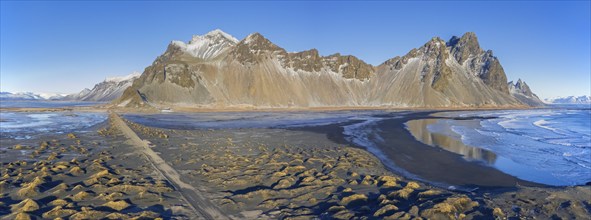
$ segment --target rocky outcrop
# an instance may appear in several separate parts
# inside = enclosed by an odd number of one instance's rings
[[[468,32],[460,38],[455,36],[451,38],[447,44],[451,53],[460,65],[468,65],[472,73],[473,73],[484,81],[486,85],[505,93],[508,94],[507,82],[507,78],[504,71],[497,58],[493,54],[491,50],[485,51],[480,48],[476,35],[472,32]]]
[[[357,79],[363,81],[369,79],[374,72],[375,72],[374,67],[368,64],[354,56],[348,55],[343,56],[339,53],[337,53],[323,58],[323,65],[329,68],[333,72],[338,73],[345,78],[350,79]]]
[[[511,95],[517,99],[521,102],[531,106],[543,106],[545,105],[539,98],[536,94],[534,94],[526,83],[520,79],[515,83],[513,83],[513,81],[508,82],[507,84]]]
[[[370,87],[370,99],[372,105],[379,105],[413,107],[471,107],[494,106],[506,106],[519,105],[520,103],[511,96],[488,85],[478,76],[478,72],[468,65],[458,63],[448,43],[439,38],[433,38],[419,49],[413,49],[404,56],[391,59],[378,66],[375,84]]]
[[[322,57],[316,49],[293,53],[288,52],[257,32],[239,41],[227,34],[217,30],[202,36],[194,36],[188,44],[175,41],[170,44],[165,53],[158,57],[115,103],[119,106],[138,107],[149,105],[158,107],[181,106],[216,108],[249,107],[278,108],[293,107],[345,107],[368,106],[417,107],[445,107],[520,106],[525,105],[510,94],[503,68],[491,51],[482,51],[473,32],[460,37],[454,37],[448,42],[435,37],[421,47],[413,50],[401,57],[395,57],[375,67],[354,56],[337,54]]]

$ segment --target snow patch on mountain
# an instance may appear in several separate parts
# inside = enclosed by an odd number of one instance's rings
[[[139,77],[141,74],[141,73],[136,71],[126,76],[106,77],[105,81],[109,82],[113,82],[118,83],[124,81],[128,81]]]
[[[216,29],[202,36],[198,35],[194,35],[191,40],[187,43],[180,41],[172,41],[172,45],[179,47],[180,49],[194,57],[203,59],[208,60],[216,57],[224,52],[231,46],[236,45],[239,41],[232,36],[224,32],[219,29]]]

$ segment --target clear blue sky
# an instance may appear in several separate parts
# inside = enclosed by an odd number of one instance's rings
[[[501,62],[510,80],[524,79],[536,93],[543,97],[563,95],[591,95],[590,1],[574,2],[378,2],[195,2],[69,2],[7,2],[1,1],[0,60],[0,91],[62,92],[71,93],[89,87],[109,76],[125,75],[133,71],[141,71],[163,52],[171,40],[189,40],[193,34],[203,34],[217,27],[241,40],[251,32],[259,32],[289,52],[317,48],[323,56],[334,53],[351,54],[375,65],[395,56],[405,54],[411,49],[422,45],[436,35],[445,39],[471,31],[476,33],[483,48],[492,49]]]

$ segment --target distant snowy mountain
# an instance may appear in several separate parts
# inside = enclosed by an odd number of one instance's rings
[[[104,81],[97,84],[91,89],[86,88],[77,94],[72,94],[67,96],[63,98],[64,100],[87,101],[96,101],[98,102],[111,101],[120,97],[124,90],[132,84],[134,80],[140,76],[140,72],[135,72],[129,75],[120,77],[107,77]]]
[[[43,99],[48,100],[60,100],[67,96],[67,94],[51,93],[39,93],[38,95],[42,97]]]
[[[0,100],[9,100],[13,101],[26,100],[44,100],[45,98],[38,94],[37,94],[30,92],[19,92],[15,93],[7,92],[0,92]]]
[[[102,82],[96,84],[92,90],[87,88],[78,93],[69,95],[56,93],[44,93],[22,92],[0,92],[0,100],[13,101],[87,101],[102,102],[111,101],[121,96],[124,90],[132,84],[134,80],[140,76],[140,72],[135,72],[129,75],[118,77],[108,77]]]
[[[57,100],[61,99],[66,96],[65,94],[51,93],[44,93],[22,92],[17,92],[13,93],[9,92],[0,92],[0,100],[9,100],[13,101],[30,100]]]
[[[591,96],[587,96],[583,95],[584,96],[575,96],[559,97],[543,99],[545,100],[543,101],[549,104],[591,104]]]

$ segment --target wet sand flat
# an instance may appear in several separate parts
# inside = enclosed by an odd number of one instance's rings
[[[395,165],[424,179],[467,188],[484,187],[516,187],[517,185],[534,186],[542,186],[542,184],[521,180],[477,161],[467,161],[459,154],[433,147],[417,141],[406,128],[404,123],[410,120],[414,120],[424,118],[430,118],[429,113],[415,113],[399,119],[390,119],[379,122],[377,126],[380,131],[380,135],[385,141],[377,143],[380,148],[388,157],[394,161]]]

